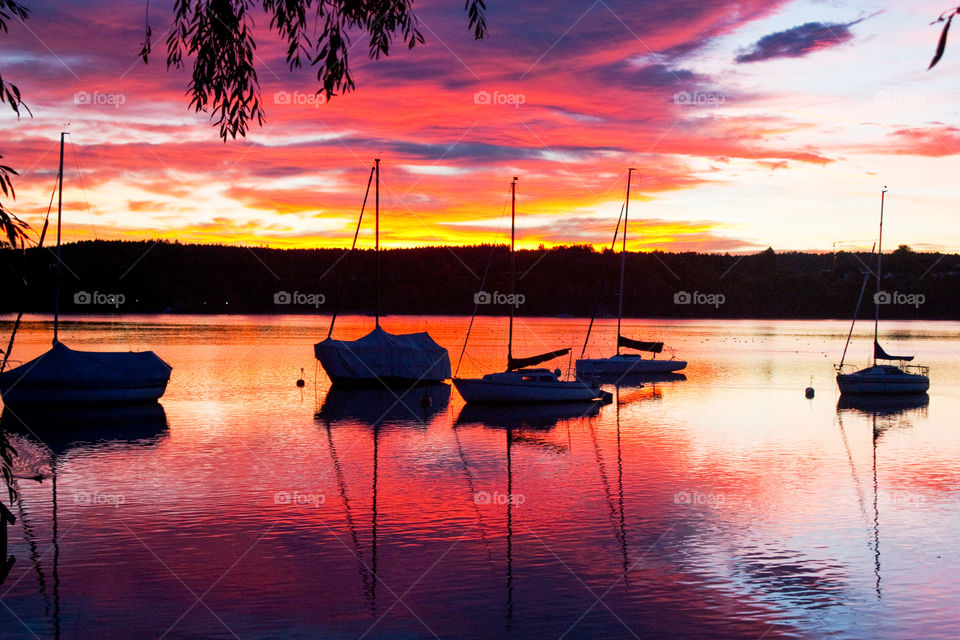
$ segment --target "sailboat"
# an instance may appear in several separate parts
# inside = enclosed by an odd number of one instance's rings
[[[915,356],[890,355],[879,345],[878,336],[880,298],[882,291],[882,234],[884,199],[887,190],[885,186],[881,193],[879,236],[877,250],[876,292],[874,298],[875,314],[873,364],[863,369],[849,373],[844,373],[846,365],[844,361],[863,296],[863,289],[867,285],[865,279],[840,363],[836,366],[838,386],[841,394],[881,394],[885,395],[926,393],[929,388],[928,366],[907,365]],[[886,364],[878,361],[893,362],[897,364]]]
[[[64,144],[66,133],[61,133],[58,180],[57,259],[57,276],[53,344],[52,348],[38,357],[6,372],[0,372],[0,396],[6,405],[99,405],[156,402],[165,392],[172,368],[152,351],[140,352],[102,352],[73,350],[58,340],[61,269],[61,234]]]
[[[364,199],[365,208],[371,180],[375,177],[375,241],[376,263],[375,326],[370,333],[356,340],[334,340],[332,336],[336,315],[332,319],[326,339],[314,345],[315,356],[334,386],[379,386],[404,388],[416,385],[441,382],[452,377],[448,351],[436,343],[426,332],[406,334],[391,334],[380,327],[379,176],[380,159],[376,158]],[[355,247],[363,215],[362,207],[354,240]]]
[[[675,359],[656,359],[656,355],[662,352],[664,346],[663,342],[642,341],[624,337],[621,332],[625,275],[625,267],[627,252],[627,230],[630,196],[631,177],[636,168],[628,168],[626,197],[623,213],[623,230],[618,301],[617,334],[617,346],[615,355],[605,358],[584,358],[595,315],[591,319],[580,358],[576,362],[576,375],[581,378],[591,378],[597,376],[612,376],[637,375],[670,373],[684,368],[687,362]],[[621,353],[621,347],[654,354],[651,359],[643,359],[638,353]],[[611,249],[615,247],[617,238],[616,231]]]
[[[533,366],[569,353],[569,348],[523,358],[514,358],[512,350],[514,305],[510,305],[507,369],[503,372],[487,374],[480,378],[453,378],[453,383],[467,403],[536,403],[609,401],[611,394],[601,390],[598,383],[576,380],[561,380],[559,369],[553,371]],[[516,276],[515,243],[515,194],[518,177],[514,177],[511,183],[511,296],[515,296]]]

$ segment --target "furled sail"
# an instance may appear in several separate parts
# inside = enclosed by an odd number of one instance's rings
[[[663,342],[652,342],[633,340],[620,335],[618,341],[618,346],[625,347],[647,352],[657,353],[661,353],[664,345]]]
[[[887,354],[876,340],[875,342],[874,355],[876,359],[906,361],[912,361],[915,356],[900,356]]]
[[[536,365],[541,363],[570,353],[570,348],[563,349],[525,358],[518,358],[508,357],[508,371]]]

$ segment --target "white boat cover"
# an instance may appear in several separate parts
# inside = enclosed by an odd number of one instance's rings
[[[94,352],[74,350],[57,341],[50,350],[25,364],[0,374],[0,387],[6,388],[14,385],[29,388],[118,389],[148,387],[166,384],[170,377],[171,367],[153,352]]]
[[[452,377],[448,351],[436,343],[426,332],[395,335],[377,327],[367,335],[352,341],[336,340],[329,338],[315,345],[315,354],[328,376],[335,382],[383,381],[387,382],[400,380],[416,382],[440,381]]]

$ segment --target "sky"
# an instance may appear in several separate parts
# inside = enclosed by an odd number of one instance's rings
[[[66,239],[160,239],[282,248],[349,246],[374,157],[381,157],[381,244],[386,247],[503,242],[509,232],[509,185],[517,175],[518,246],[609,245],[625,195],[627,167],[633,167],[629,232],[630,249],[744,253],[766,249],[820,251],[868,249],[875,243],[881,190],[886,185],[884,247],[907,244],[917,250],[960,251],[955,184],[960,148],[960,41],[950,44],[939,66],[927,71],[941,28],[930,24],[948,4],[929,1],[858,3],[801,0],[488,2],[489,39],[473,40],[462,1],[413,1],[426,43],[411,50],[397,45],[386,59],[368,60],[366,39],[355,33],[349,58],[357,90],[327,101],[317,98],[315,72],[287,69],[283,46],[263,13],[255,10],[256,62],[267,119],[261,128],[254,124],[245,139],[222,141],[209,115],[188,108],[188,70],[166,70],[164,43],[172,18],[172,0],[148,4],[155,48],[148,66],[139,59],[146,2],[29,2],[31,16],[0,34],[0,75],[18,86],[32,114],[19,117],[0,104],[2,162],[19,170],[12,210],[39,229],[55,186],[59,131],[69,130],[65,161],[64,232]],[[362,246],[371,245],[372,225],[365,224]]]

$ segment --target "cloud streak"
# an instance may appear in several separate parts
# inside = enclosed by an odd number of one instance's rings
[[[845,43],[853,39],[854,35],[849,28],[862,20],[846,23],[809,22],[789,29],[769,34],[761,38],[748,49],[736,57],[735,61],[739,64],[758,62],[781,58],[798,58],[814,52]]]

